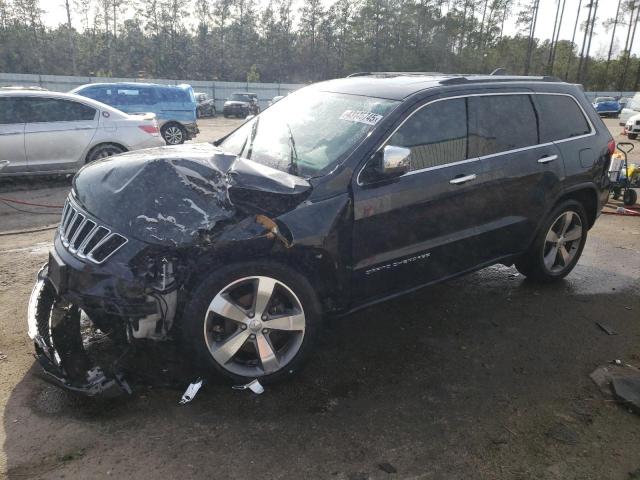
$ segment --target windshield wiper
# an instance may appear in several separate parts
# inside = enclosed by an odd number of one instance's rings
[[[294,175],[298,175],[298,157],[294,138],[290,127],[288,123],[285,123],[288,130],[288,134],[290,145],[290,163],[288,167],[288,172]]]

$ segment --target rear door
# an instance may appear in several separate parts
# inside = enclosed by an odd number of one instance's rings
[[[98,113],[96,109],[81,103],[65,99],[38,97],[30,97],[26,99],[29,106],[29,118],[25,128],[25,148],[29,172],[40,172],[57,171],[74,169],[84,163],[84,157],[98,126]]]
[[[357,301],[365,301],[370,298],[399,291],[456,274],[482,264],[500,255],[496,245],[506,227],[505,223],[502,194],[494,189],[495,176],[491,169],[492,164],[469,154],[467,111],[468,97],[436,100],[418,107],[380,148],[389,145],[411,148],[411,172],[393,181],[354,185],[354,233],[353,238],[354,282]]]
[[[24,115],[24,111],[18,97],[3,97],[0,97],[0,161],[10,161],[9,165],[2,169],[0,173],[23,173],[27,171],[27,166],[24,142],[24,132],[25,128]]]
[[[484,166],[484,184],[487,190],[486,195],[500,220],[500,227],[491,244],[487,246],[494,258],[521,252],[526,249],[536,230],[538,224],[559,194],[565,174],[562,159],[557,147],[553,143],[541,141],[538,126],[538,112],[534,105],[533,94],[506,92],[487,95],[469,96],[468,101],[469,129],[469,156],[480,158]]]

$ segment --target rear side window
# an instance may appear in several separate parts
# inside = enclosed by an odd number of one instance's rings
[[[72,101],[57,99],[32,97],[23,99],[27,102],[29,111],[29,122],[51,122],[74,121],[84,121],[93,120],[96,114],[96,110],[86,105]]]
[[[117,87],[112,95],[112,104],[115,105],[125,106],[130,105],[132,106],[137,105],[152,105],[156,103],[155,96],[152,88],[141,88],[125,86]]]
[[[160,95],[161,101],[166,102],[180,102],[178,103],[186,102],[190,102],[189,95],[187,91],[177,88],[164,88],[159,91]]]
[[[16,99],[7,97],[0,97],[0,124],[7,124],[24,123],[24,117],[19,110],[18,103]]]
[[[571,97],[566,95],[553,95],[539,94],[535,96],[536,107],[540,117],[540,135],[542,143],[567,139],[591,133],[590,127],[582,111],[575,100]]]
[[[538,144],[537,120],[530,95],[496,95],[472,97],[468,97],[469,145],[468,154],[470,158],[479,157],[530,146]]]
[[[466,159],[467,145],[467,129],[465,100],[461,98],[435,102],[419,110],[406,121],[391,138],[387,144],[404,147],[411,149],[410,161],[412,171],[452,163]]]

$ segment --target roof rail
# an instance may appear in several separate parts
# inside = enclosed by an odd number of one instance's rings
[[[502,82],[519,81],[529,81],[552,82],[562,82],[562,80],[553,76],[512,76],[500,74],[494,75],[477,75],[455,76],[440,81],[439,83],[443,85],[450,85],[470,83]]]
[[[383,77],[402,76],[435,76],[446,75],[440,72],[400,72],[389,71],[385,72],[359,72],[353,73],[347,76],[347,78],[355,77],[368,76],[379,76]]]

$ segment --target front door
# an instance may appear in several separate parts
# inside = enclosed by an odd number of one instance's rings
[[[483,162],[478,158],[468,157],[467,98],[442,99],[419,107],[384,144],[411,148],[411,172],[390,182],[381,182],[354,186],[354,228],[353,245],[355,300],[361,302],[383,294],[389,294],[464,271],[491,258],[495,254],[488,248],[502,220],[495,208],[495,196],[487,191],[488,176]]]

